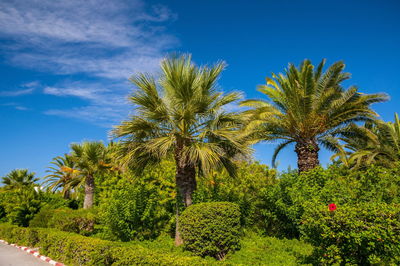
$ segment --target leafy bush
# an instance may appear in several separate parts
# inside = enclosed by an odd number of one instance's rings
[[[260,227],[259,221],[261,220],[260,211],[258,207],[260,200],[260,191],[264,188],[273,184],[276,182],[276,169],[269,169],[268,166],[255,162],[251,163],[245,162],[239,162],[237,166],[237,177],[233,178],[225,171],[216,171],[205,177],[199,179],[197,189],[194,194],[194,203],[209,202],[232,202],[237,204],[240,206],[241,216],[241,225],[245,227]]]
[[[156,189],[149,187],[144,184],[141,186],[134,186],[128,183],[124,190],[116,191],[109,201],[103,205],[101,216],[103,222],[112,235],[123,241],[129,241],[135,239],[148,239],[157,237],[161,232],[171,218],[171,213],[166,210],[160,201],[159,195]]]
[[[83,210],[85,209],[74,210],[66,208],[62,208],[60,209],[54,210],[53,214],[51,218],[48,222],[48,227],[57,229],[62,231],[71,232],[77,233],[83,235],[89,235],[94,233],[95,226],[96,220],[95,215],[92,210]]]
[[[77,199],[65,199],[61,193],[59,192],[55,192],[47,191],[42,193],[42,199],[41,199],[43,207],[55,209],[61,208],[65,207],[73,209],[78,209],[78,206],[82,205],[80,201]]]
[[[16,189],[12,190],[4,191],[0,193],[0,204],[3,208],[5,216],[6,215],[5,219],[11,223],[21,226],[28,226],[29,222],[40,209],[41,205],[41,201],[42,195],[40,192],[36,192],[33,186],[28,186],[23,189]]]
[[[327,264],[337,263],[342,265],[347,264],[369,265],[373,264],[390,265],[388,264],[399,265],[400,261],[400,205],[396,204],[376,203],[371,203],[367,204],[353,204],[339,205],[335,211],[329,211],[327,206],[316,207],[311,205],[307,208],[303,217],[301,228],[304,238],[316,247],[314,255],[318,263]]]
[[[179,219],[180,230],[184,244],[185,249],[191,251],[197,255],[204,256],[211,256],[222,260],[228,252],[234,250],[239,249],[240,245],[240,209],[237,204],[226,202],[213,202],[211,203],[202,203],[189,206],[182,214]]]
[[[55,212],[56,211],[52,208],[48,207],[42,207],[40,210],[33,218],[29,223],[29,227],[37,227],[46,228],[49,226],[49,222],[52,218]]]

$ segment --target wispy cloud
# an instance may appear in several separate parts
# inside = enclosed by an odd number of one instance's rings
[[[30,109],[26,107],[19,104],[20,103],[11,102],[7,102],[9,103],[4,103],[0,104],[0,106],[8,106],[13,108],[17,110],[24,111],[30,110]]]
[[[4,91],[0,91],[0,97],[12,97],[24,95],[31,94],[34,90],[34,88],[29,88],[25,89],[16,90]]]
[[[46,113],[73,117],[66,113],[81,112],[88,119],[94,120],[98,118],[87,111],[102,113],[100,102],[104,103],[104,110],[111,112],[110,106],[116,107],[116,103],[125,103],[125,97],[130,89],[125,82],[129,76],[139,71],[144,72],[152,72],[157,69],[160,59],[171,49],[178,45],[178,40],[166,31],[165,25],[176,19],[176,15],[171,12],[167,7],[160,5],[149,6],[142,0],[63,0],[59,1],[47,0],[5,0],[0,2],[0,39],[7,40],[0,45],[7,62],[16,66],[33,69],[56,75],[68,75],[68,80],[61,80],[44,88],[42,93],[65,97],[78,97],[88,100],[88,107],[72,110],[52,110]],[[12,91],[0,92],[0,96],[16,96],[33,92],[33,88],[27,88],[20,91]],[[80,81],[74,80],[74,76],[79,76]],[[109,98],[114,99],[111,105]]]
[[[62,110],[54,109],[46,111],[45,114],[50,115],[62,116],[64,117],[81,120],[96,124],[96,125],[109,128],[124,119],[125,119],[128,111],[126,107],[121,105],[110,106],[100,105],[88,105],[90,106],[80,107],[74,108],[70,110]]]
[[[32,82],[26,83],[23,84],[18,88],[14,90],[8,90],[0,91],[0,97],[14,97],[18,96],[27,95],[33,93],[35,90],[39,85],[40,84],[36,81]]]

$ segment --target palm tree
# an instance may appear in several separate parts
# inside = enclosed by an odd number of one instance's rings
[[[48,188],[54,191],[61,189],[62,194],[65,199],[70,199],[71,190],[82,185],[83,178],[81,177],[80,172],[77,168],[76,164],[73,157],[67,154],[62,156],[55,157],[51,163],[54,164],[46,171],[50,174],[45,177],[46,179],[44,183]]]
[[[78,169],[81,176],[84,181],[85,193],[83,208],[87,209],[92,207],[94,202],[95,178],[96,175],[101,173],[105,170],[111,168],[109,163],[110,159],[107,153],[107,149],[102,142],[84,142],[81,144],[72,144],[71,147],[72,151],[71,155],[77,169]]]
[[[39,179],[34,177],[35,173],[30,172],[29,173],[27,169],[17,169],[13,170],[4,177],[2,178],[2,182],[5,186],[6,189],[20,189],[34,185],[36,181],[40,180]]]
[[[114,137],[121,138],[119,151],[120,157],[124,164],[140,173],[146,165],[158,163],[164,158],[174,158],[176,167],[176,186],[181,196],[185,207],[192,205],[192,194],[196,188],[196,174],[208,174],[211,170],[224,167],[231,175],[235,175],[235,169],[232,157],[238,154],[248,155],[250,150],[237,131],[241,124],[240,114],[227,111],[228,105],[240,99],[240,94],[236,93],[223,94],[217,91],[217,80],[225,65],[221,62],[210,67],[206,66],[200,67],[193,64],[190,55],[168,57],[161,62],[161,77],[157,82],[154,77],[144,74],[139,74],[130,79],[138,87],[129,99],[136,107],[136,113],[130,119],[115,127],[112,133]],[[177,228],[176,243],[180,244],[179,232]]]
[[[400,121],[398,115],[396,113],[394,122],[375,121],[366,123],[362,126],[354,126],[353,132],[355,133],[348,136],[345,136],[341,139],[345,142],[343,150],[347,149],[347,152],[342,152],[335,155],[340,157],[342,162],[351,167],[354,168],[364,167],[373,164],[380,165],[386,167],[393,167],[395,162],[400,161]]]
[[[272,74],[272,78],[266,78],[267,84],[259,87],[259,91],[268,96],[270,101],[258,100],[249,100],[242,102],[243,106],[253,107],[246,112],[250,120],[247,130],[252,132],[254,139],[258,141],[269,141],[284,140],[276,147],[272,160],[274,166],[277,155],[280,151],[291,143],[295,143],[295,151],[298,157],[298,166],[299,172],[307,171],[319,165],[318,153],[320,144],[332,151],[338,151],[340,146],[337,137],[345,129],[352,128],[345,126],[357,121],[366,121],[375,119],[377,115],[374,111],[370,109],[370,104],[384,101],[388,98],[383,94],[362,94],[354,85],[345,90],[340,83],[350,78],[350,74],[343,72],[345,65],[340,61],[333,64],[324,72],[325,59],[315,69],[309,60],[304,60],[298,68],[291,63],[284,74]]]

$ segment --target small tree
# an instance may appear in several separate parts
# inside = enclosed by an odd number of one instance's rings
[[[99,174],[104,171],[110,167],[110,159],[107,154],[107,150],[102,142],[84,142],[81,144],[72,144],[71,147],[72,151],[71,155],[76,165],[79,170],[80,174],[84,181],[85,195],[83,207],[85,209],[91,208],[94,204],[95,176],[97,174]]]

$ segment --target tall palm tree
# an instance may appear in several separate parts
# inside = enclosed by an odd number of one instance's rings
[[[81,186],[83,179],[77,167],[74,158],[70,155],[66,154],[62,156],[55,157],[51,163],[53,166],[49,167],[49,170],[45,171],[49,173],[45,178],[46,179],[44,183],[48,188],[54,191],[61,189],[62,194],[65,199],[69,199],[71,195],[71,191],[75,188]]]
[[[161,76],[157,82],[154,77],[144,74],[139,74],[130,79],[138,87],[131,96],[130,100],[136,107],[135,114],[128,120],[123,122],[113,130],[113,136],[121,139],[119,153],[123,163],[140,172],[146,165],[159,163],[162,158],[174,158],[176,167],[176,186],[186,207],[192,204],[192,194],[196,188],[196,174],[208,174],[213,169],[224,167],[231,175],[235,175],[235,169],[232,157],[238,154],[249,155],[249,149],[237,130],[241,125],[241,119],[240,114],[228,111],[228,105],[240,99],[240,94],[236,93],[223,94],[217,91],[217,80],[225,66],[222,62],[210,67],[206,66],[199,67],[192,63],[190,55],[180,55],[167,58],[161,62]],[[179,231],[177,230],[176,243],[180,245]]]
[[[258,141],[271,141],[282,140],[275,150],[272,160],[274,165],[277,156],[280,151],[291,143],[295,143],[295,151],[298,157],[298,168],[299,172],[307,171],[319,165],[318,152],[321,144],[329,150],[337,151],[340,145],[336,136],[346,129],[348,124],[358,121],[374,120],[377,115],[369,106],[374,103],[385,101],[387,97],[383,94],[361,94],[356,87],[352,86],[345,90],[342,86],[342,82],[350,78],[350,74],[343,72],[345,65],[340,61],[333,64],[324,72],[325,59],[315,69],[309,60],[304,60],[298,68],[290,63],[284,74],[272,74],[272,78],[266,78],[267,84],[259,87],[259,91],[263,93],[269,97],[269,101],[261,100],[249,100],[242,102],[243,106],[253,107],[245,113],[249,116],[250,121],[247,129],[253,133],[253,137]]]
[[[107,153],[107,149],[102,142],[84,142],[81,144],[72,144],[71,147],[72,152],[71,153],[72,158],[81,176],[84,181],[85,195],[83,207],[85,209],[91,208],[94,203],[95,176],[110,168],[110,159]]]
[[[348,136],[345,136],[341,139],[345,142],[344,147],[345,152],[338,153],[335,155],[340,157],[343,163],[353,168],[365,167],[371,164],[382,165],[380,166],[391,167],[395,165],[394,163],[400,161],[400,121],[398,115],[396,113],[394,122],[386,122],[378,120],[373,122],[368,122],[361,126],[354,126],[353,132],[355,133]]]
[[[24,187],[28,187],[34,185],[36,181],[40,180],[39,179],[34,177],[35,173],[30,172],[29,173],[27,169],[15,169],[10,172],[5,176],[2,178],[2,182],[5,186],[6,189],[23,189]]]

